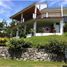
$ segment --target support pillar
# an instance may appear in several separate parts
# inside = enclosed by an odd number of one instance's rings
[[[25,22],[24,21],[23,14],[21,14],[21,23]]]
[[[24,18],[22,13],[21,16],[21,23],[24,23],[24,34],[26,34],[26,24],[24,22]]]
[[[63,34],[63,25],[64,27],[63,18],[60,22],[60,33]]]
[[[34,14],[33,15],[33,19],[35,20],[34,25],[33,24],[34,33],[34,37],[36,34],[36,22],[35,18],[36,20],[36,14],[37,16],[36,12],[37,14],[37,9],[35,4]]]
[[[34,35],[36,35],[36,20],[34,23]]]
[[[19,37],[19,29],[17,27],[16,36],[18,39]]]
[[[17,26],[16,37],[19,38],[19,30],[18,25],[19,21],[15,21],[17,22],[16,25]]]
[[[61,15],[63,18],[63,5],[61,5]]]

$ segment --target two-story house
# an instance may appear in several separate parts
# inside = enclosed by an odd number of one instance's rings
[[[63,34],[64,26],[65,21],[66,23],[67,15],[67,8],[63,8],[62,4],[60,8],[48,8],[48,5],[45,3],[33,3],[33,4],[29,6],[17,13],[10,17],[13,21],[13,19],[19,22],[20,23],[24,23],[25,25],[25,29],[27,32],[27,37],[31,37],[32,35],[30,32],[31,28],[32,30],[33,28],[34,36],[41,36],[56,35],[62,35]]]

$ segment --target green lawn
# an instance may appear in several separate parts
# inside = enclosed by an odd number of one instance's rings
[[[24,39],[27,41],[32,42],[34,47],[36,47],[38,44],[45,45],[52,39],[56,39],[64,41],[67,41],[67,36],[63,35],[62,36],[54,35],[52,36],[35,36],[28,38]]]
[[[7,60],[3,59],[0,59],[0,67],[62,67],[63,65],[67,65],[65,63],[61,62],[51,62],[39,61],[21,61],[13,60],[5,59]]]

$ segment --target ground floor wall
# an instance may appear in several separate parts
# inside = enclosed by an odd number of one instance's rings
[[[63,34],[64,22],[62,18],[60,21],[56,22],[50,22],[52,23],[48,22],[49,23],[45,22],[40,23],[34,22],[33,26],[34,32],[33,31],[35,37],[36,36],[42,36],[55,35],[62,35]],[[31,37],[33,35],[31,34],[27,34],[27,37]],[[48,24],[45,24],[46,23]],[[38,32],[38,30],[39,30],[39,31]]]

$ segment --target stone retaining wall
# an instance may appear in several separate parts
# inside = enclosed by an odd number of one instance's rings
[[[39,61],[37,60],[42,61],[50,61],[52,59],[52,55],[56,61],[56,55],[54,53],[53,55],[45,52],[45,49],[41,49],[33,48],[26,48],[28,49],[23,49],[21,52],[21,54],[20,59],[26,61],[26,60],[30,60]],[[10,58],[10,54],[7,47],[0,47],[0,57],[6,58]],[[17,54],[18,56],[18,53]]]
[[[6,58],[10,56],[8,50],[8,48],[6,47],[0,47],[0,59],[1,57]]]
[[[28,60],[26,59],[31,60],[35,60],[38,61],[36,60],[46,61],[50,61],[50,57],[49,54],[45,53],[45,52],[42,48],[39,52],[39,50],[35,48],[29,48],[25,50],[27,51],[25,52],[23,52],[21,57],[22,57],[23,60]]]

